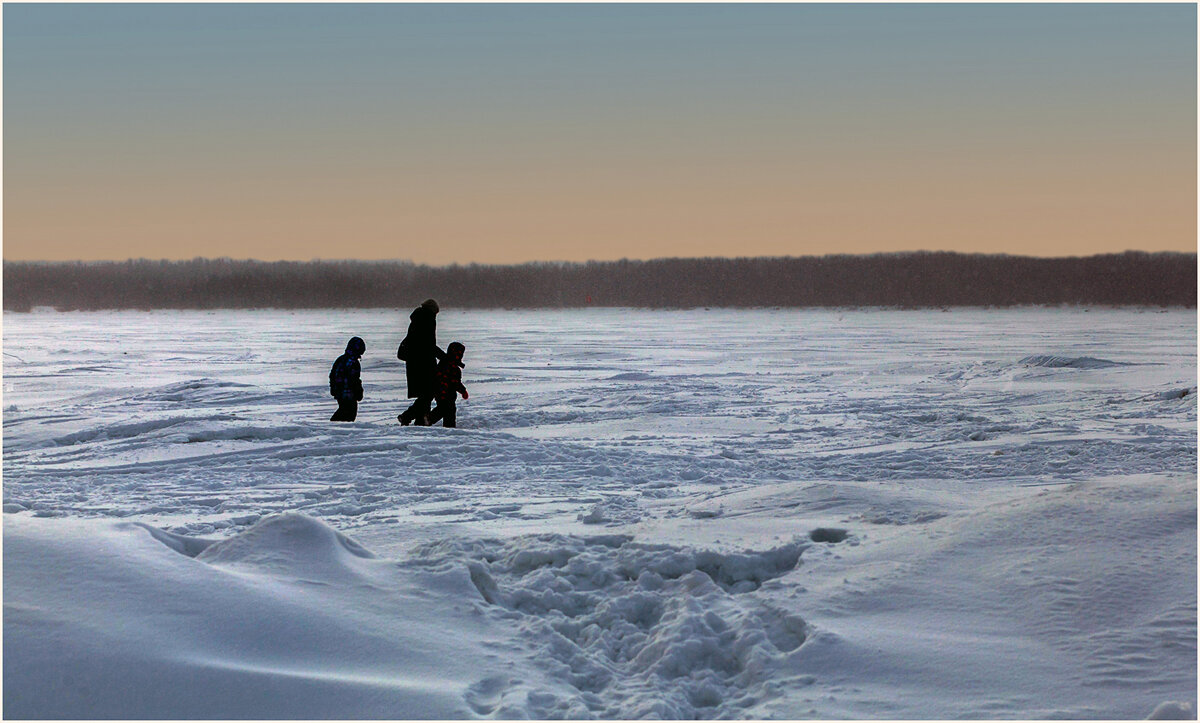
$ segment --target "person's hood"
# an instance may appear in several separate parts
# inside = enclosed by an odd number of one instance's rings
[[[435,316],[431,310],[423,306],[418,306],[410,315],[410,321],[416,321],[419,319],[426,320],[430,322],[435,321]]]
[[[365,352],[366,346],[364,340],[356,336],[350,339],[346,347],[346,352],[352,356],[357,357],[361,357]]]
[[[465,364],[461,358],[456,358],[448,354],[438,363],[443,364],[448,366],[452,365],[465,369]]]

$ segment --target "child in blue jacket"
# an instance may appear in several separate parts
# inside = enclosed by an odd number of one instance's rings
[[[333,364],[329,376],[331,394],[338,402],[338,408],[331,418],[331,421],[355,421],[357,413],[357,403],[363,399],[363,389],[360,376],[361,370],[359,359],[365,352],[365,342],[356,336],[349,340],[344,354],[338,357]]]

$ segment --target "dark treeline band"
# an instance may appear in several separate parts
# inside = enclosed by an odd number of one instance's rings
[[[607,262],[429,266],[397,261],[262,262],[249,260],[201,259],[186,261],[66,262],[3,262],[3,309],[20,312],[44,305],[62,310],[267,308],[408,308],[426,297],[436,297],[444,308],[572,308],[602,306],[661,308],[722,307],[899,307],[992,306],[1086,304],[1195,307],[1197,294],[1197,254],[1132,252],[1085,257],[1051,258],[933,252],[889,254],[758,258],[705,258]]]

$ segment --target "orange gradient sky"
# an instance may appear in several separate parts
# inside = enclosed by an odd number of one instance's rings
[[[707,256],[742,256],[942,250],[1048,256],[1143,250],[1196,251],[1196,7],[1191,5],[688,5],[362,6],[7,5],[4,10],[4,259],[15,260],[229,257],[264,259],[405,259],[432,264]]]

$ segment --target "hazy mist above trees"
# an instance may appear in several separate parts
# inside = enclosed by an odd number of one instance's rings
[[[671,259],[576,263],[533,263],[506,266],[464,265],[434,267],[403,262],[332,261],[268,262],[223,259],[181,261],[71,262],[4,262],[3,309],[21,311],[44,305],[62,310],[276,308],[408,308],[431,296],[447,308],[575,308],[598,306],[666,308],[695,307],[997,306],[1081,304],[1174,306],[1195,307],[1197,291],[1197,254],[1131,252],[1087,257],[1055,258],[919,252],[860,256]]]

